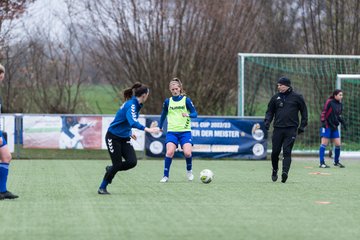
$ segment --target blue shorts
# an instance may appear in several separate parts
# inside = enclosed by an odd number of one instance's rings
[[[332,139],[339,138],[340,136],[338,129],[334,130],[331,130],[331,128],[320,128],[320,136],[323,137],[330,139]]]
[[[192,139],[191,131],[187,131],[185,132],[168,132],[166,136],[166,141],[165,143],[171,142],[178,146],[179,142],[181,147],[186,143],[190,143],[193,146]]]
[[[5,139],[2,131],[0,131],[0,136],[2,139],[2,144],[0,146],[1,147],[5,146],[7,143]]]

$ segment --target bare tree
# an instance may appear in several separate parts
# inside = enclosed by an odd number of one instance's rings
[[[13,20],[20,18],[30,4],[37,0],[1,0],[0,3],[0,61],[6,68],[6,77],[4,82],[4,86],[1,90],[1,96],[3,101],[2,106],[2,111],[5,112],[11,111],[11,105],[9,101],[11,96],[14,89],[12,85],[13,85],[13,81],[11,81],[13,74],[13,69],[11,65],[10,54],[11,35],[11,31],[13,27]],[[19,56],[14,56],[15,59]]]
[[[55,36],[50,28],[39,25],[35,28],[29,29],[25,27],[22,29],[26,37],[19,42],[10,46],[7,52],[7,58],[9,62],[9,70],[8,79],[13,83],[8,89],[9,108],[13,111],[51,113],[73,113],[77,111],[81,111],[85,106],[80,96],[81,88],[82,84],[88,79],[84,72],[86,55],[76,30],[77,25],[73,21],[71,10],[71,6],[67,4],[68,8],[68,21],[62,21],[64,30]]]
[[[236,101],[237,83],[237,53],[241,51],[248,52],[257,50],[259,44],[255,36],[259,26],[256,17],[261,9],[261,4],[257,1],[221,1],[158,0],[141,1],[133,0],[129,2],[112,0],[114,1],[103,1],[87,2],[86,8],[91,19],[90,28],[85,30],[97,38],[97,42],[92,51],[93,57],[106,78],[119,92],[123,88],[137,81],[144,82],[152,88],[153,95],[146,109],[148,113],[160,113],[162,103],[165,97],[169,96],[168,84],[172,77],[178,77],[183,80],[185,88],[197,106],[199,114],[227,114]]]
[[[325,54],[356,54],[356,55],[360,54],[360,25],[359,27],[360,19],[359,13],[360,9],[360,0],[355,0],[298,0],[299,4],[301,7],[302,25],[304,45],[306,53]]]
[[[3,0],[1,1],[0,2],[0,59],[1,61],[3,57],[4,59],[3,53],[4,49],[6,45],[6,39],[9,35],[9,33],[11,29],[11,24],[12,20],[20,17],[25,11],[29,4],[35,1],[36,0]]]

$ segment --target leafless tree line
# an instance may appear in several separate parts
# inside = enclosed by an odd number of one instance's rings
[[[66,18],[58,16],[65,30],[55,37],[48,29],[38,26],[29,32],[24,24],[24,38],[15,42],[8,38],[1,38],[5,32],[11,32],[11,28],[0,28],[0,39],[8,39],[1,42],[0,62],[5,62],[8,69],[7,79],[1,93],[5,101],[5,111],[12,112],[69,113],[90,111],[82,100],[82,85],[89,83],[110,83],[115,91],[121,96],[121,91],[138,80],[150,86],[152,95],[143,113],[159,114],[163,100],[169,96],[168,83],[174,77],[178,77],[183,81],[185,89],[195,104],[199,113],[203,115],[236,115],[237,92],[238,84],[237,53],[242,52],[329,54],[351,54],[358,55],[360,51],[359,28],[359,10],[360,0],[187,0],[113,0],[95,1],[87,0],[77,1],[65,0],[67,8]],[[0,20],[0,24],[6,20]]]

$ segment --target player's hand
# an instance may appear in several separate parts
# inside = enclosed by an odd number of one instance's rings
[[[268,132],[270,128],[270,122],[269,122],[265,120],[264,122],[265,128]]]
[[[182,113],[182,116],[185,117],[189,117],[189,114],[187,113]]]
[[[131,138],[136,141],[137,139],[137,137],[134,133],[133,135],[132,133]]]
[[[160,131],[159,127],[153,127],[149,128],[146,129],[148,129],[147,132],[151,133],[155,133],[156,134],[160,132]]]
[[[297,132],[298,134],[299,135],[304,132],[304,129],[302,128],[298,128]]]

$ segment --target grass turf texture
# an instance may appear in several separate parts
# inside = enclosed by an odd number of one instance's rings
[[[140,160],[136,168],[126,172],[119,172],[108,189],[112,194],[107,196],[97,195],[97,189],[104,173],[104,167],[111,161],[107,160],[16,160],[12,162],[8,186],[10,191],[20,195],[20,199],[0,201],[0,239],[63,239],[91,240],[99,239],[260,239],[360,239],[360,231],[358,227],[360,220],[360,173],[360,161],[344,161],[346,168],[319,169],[317,161],[293,161],[288,181],[284,184],[279,181],[274,184],[271,180],[271,167],[269,161],[214,161],[194,160],[195,181],[187,182],[185,174],[185,161],[180,159],[173,161],[169,183],[158,183],[162,175],[163,162],[158,160]],[[211,169],[215,175],[214,181],[209,184],[200,183],[198,173],[205,168]],[[322,204],[316,202],[330,202],[330,204]],[[319,172],[331,175],[314,174]]]

